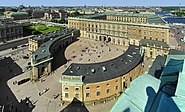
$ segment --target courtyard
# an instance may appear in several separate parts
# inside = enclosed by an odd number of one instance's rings
[[[11,66],[12,71],[9,71],[10,66],[5,65],[5,66],[0,69],[1,74],[1,83],[3,83],[0,89],[4,90],[6,88],[7,90],[0,96],[4,103],[8,105],[11,101],[15,107],[13,109],[20,107],[21,101],[27,98],[31,101],[34,106],[33,110],[31,111],[36,112],[58,112],[65,108],[68,105],[61,105],[61,85],[59,82],[60,79],[62,74],[71,63],[96,63],[109,60],[114,58],[120,55],[126,51],[127,47],[115,45],[106,42],[86,39],[82,38],[79,38],[79,40],[74,42],[66,48],[65,52],[65,56],[67,59],[67,63],[66,63],[54,71],[53,70],[52,74],[46,77],[42,77],[39,82],[32,82],[28,81],[20,85],[14,82],[18,82],[24,79],[26,79],[30,77],[30,73],[29,69],[25,69],[30,60],[30,56],[29,59],[23,59],[22,56],[27,55],[31,54],[30,53],[27,49],[21,50],[11,55],[10,56],[12,60],[16,60],[12,63],[16,64],[16,68],[12,66],[12,68]],[[85,106],[87,109],[92,112],[109,111],[115,102],[117,100],[112,100],[104,104],[99,104],[94,106],[90,105]],[[6,98],[8,94],[12,95],[8,99]],[[20,70],[17,72],[13,69]],[[14,71],[17,73],[15,75]],[[60,51],[57,52],[60,53]],[[56,57],[59,58],[61,57]]]

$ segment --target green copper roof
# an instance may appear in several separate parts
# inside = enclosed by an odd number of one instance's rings
[[[145,46],[149,46],[147,45],[151,46],[155,46],[154,45],[158,47],[162,47],[161,46],[164,48],[169,48],[169,45],[165,42],[154,40],[147,39],[144,39],[140,40],[140,45]]]
[[[17,15],[28,15],[28,13],[26,12],[12,12],[8,15],[12,16]]]
[[[134,13],[136,14],[130,13],[127,14],[123,13],[109,12],[103,12],[105,13],[100,13],[89,15],[78,16],[79,18],[90,19],[91,19],[102,16],[110,16],[108,15],[114,16],[118,16],[125,17],[123,16],[128,17],[146,17],[147,19],[147,23],[152,24],[163,24],[161,25],[167,24],[162,18],[156,15],[150,14],[138,14]]]
[[[129,88],[128,87],[120,97],[111,110],[111,112],[163,112],[184,112],[185,110],[185,106],[184,108],[185,102],[185,87],[184,89],[185,81],[185,64],[184,59],[185,61],[185,56],[183,53],[180,57],[180,54],[176,55],[172,54],[174,55],[168,55],[165,66],[166,69],[168,69],[166,72],[165,68],[162,74],[160,80],[147,74],[144,74],[135,79],[131,84]],[[168,94],[172,92],[170,91],[174,91],[176,92],[172,94]],[[168,80],[161,79],[161,78],[165,78],[164,77]],[[174,82],[178,84],[174,86]],[[177,75],[179,76],[177,77],[173,77]]]
[[[59,39],[64,39],[68,38],[72,36],[72,32],[76,31],[76,29],[72,29],[73,28],[69,29],[66,29],[62,31],[64,32],[59,32],[61,33],[54,38],[51,36],[50,37],[49,41],[48,41],[39,47],[32,55],[32,63],[33,61],[32,65],[35,66],[33,65],[38,65],[38,63],[41,64],[41,62],[45,62],[45,60],[49,60],[48,61],[53,58],[51,53],[50,50],[51,47],[55,42],[61,40]]]
[[[155,24],[151,24],[137,23],[122,22],[114,21],[103,20],[97,19],[91,19],[81,18],[73,17],[69,17],[68,20],[77,20],[82,21],[93,22],[106,23],[115,24],[130,25],[137,26],[150,27],[161,28],[165,28],[169,29],[170,27],[167,25]]]

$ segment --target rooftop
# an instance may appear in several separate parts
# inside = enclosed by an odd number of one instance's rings
[[[111,111],[112,112],[116,111],[117,112],[121,112],[127,110],[131,111],[144,112],[157,112],[155,111],[162,112],[180,112],[185,111],[184,104],[185,106],[185,90],[183,86],[185,83],[185,61],[184,63],[185,55],[183,54],[179,55],[181,54],[174,55],[168,55],[166,59],[165,65],[161,76],[159,80],[149,74],[143,74],[133,81],[131,83],[130,87],[125,90],[124,95],[123,93],[113,107]]]
[[[62,75],[69,76],[83,76],[83,82],[86,83],[92,83],[104,81],[115,78],[119,76],[123,75],[129,72],[141,62],[143,57],[141,51],[140,47],[130,45],[126,52],[119,56],[113,59],[103,62],[86,64],[82,64],[72,63]]]
[[[26,12],[12,12],[8,15],[10,16],[19,15],[28,15],[28,13]]]
[[[52,57],[52,53],[51,55],[50,49],[54,42],[58,41],[58,40],[67,38],[72,36],[72,32],[76,30],[74,29],[66,29],[62,31],[60,31],[60,34],[53,38],[52,36],[48,37],[50,40],[51,41],[48,41],[42,45],[32,54],[32,58],[34,62],[39,62],[44,60],[51,59]]]
[[[5,28],[15,26],[21,26],[23,24],[16,23],[12,21],[4,19],[1,20],[0,18],[0,28]]]
[[[118,16],[125,17],[123,16],[128,17],[146,17],[147,21],[147,23],[152,24],[159,24],[163,25],[167,24],[162,18],[156,15],[150,14],[135,14],[137,13],[133,14],[129,13],[128,14],[122,13],[108,12],[103,12],[105,13],[100,13],[88,15],[77,16],[80,18],[91,19],[97,18],[103,16]]]

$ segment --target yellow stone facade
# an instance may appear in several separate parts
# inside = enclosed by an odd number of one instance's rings
[[[123,16],[125,17],[119,16],[115,16],[110,15],[106,16],[106,19],[95,19],[71,17],[68,18],[68,27],[71,28],[76,28],[80,30],[81,35],[80,37],[92,39],[102,41],[109,41],[114,44],[118,45],[129,46],[130,44],[139,46],[140,45],[140,41],[143,39],[153,40],[157,45],[159,41],[160,42],[164,43],[169,46],[169,27],[167,24],[163,24],[147,23],[148,19],[144,16],[138,16],[140,17],[135,16],[131,17],[132,16]],[[169,49],[168,47],[159,46],[157,49],[154,44],[154,46],[143,46],[143,47],[147,53],[145,55],[146,57],[150,57],[155,58],[157,54],[158,51],[162,55],[167,54],[167,53]],[[152,53],[150,53],[150,48],[152,48]]]
[[[62,101],[70,102],[72,101],[74,97],[81,101],[86,103],[87,104],[94,104],[94,105],[101,102],[101,103],[104,102],[104,103],[109,100],[116,98],[118,96],[130,85],[131,81],[138,77],[139,75],[143,73],[143,67],[141,62],[140,64],[136,66],[136,67],[126,74],[124,74],[118,77],[105,81],[94,83],[83,84],[81,83],[82,77],[68,76],[62,77],[63,82],[62,83]],[[78,82],[76,83],[67,83],[69,81],[74,82]],[[65,82],[66,80],[66,84]]]

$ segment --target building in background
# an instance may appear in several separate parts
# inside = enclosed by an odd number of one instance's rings
[[[51,11],[45,12],[44,15],[44,19],[50,19],[48,20],[57,19],[62,19],[62,18],[66,19],[68,17],[68,13],[66,11],[62,10],[55,10],[57,11],[53,10]]]
[[[149,58],[156,58],[157,55],[163,55],[168,54],[169,46],[169,25],[161,18],[155,15],[145,14],[130,14],[114,13],[110,13],[106,12],[108,13],[101,13],[93,15],[86,15],[78,17],[69,17],[68,20],[68,27],[71,28],[76,28],[80,30],[81,36],[81,37],[86,38],[103,41],[108,41],[114,44],[120,45],[124,46],[135,45],[139,46],[140,45],[144,48],[145,52],[145,56]]]
[[[3,18],[5,19],[0,19],[0,41],[2,42],[10,40],[24,36],[23,35],[23,28],[22,24],[16,23],[9,19],[7,19]]]
[[[29,18],[29,14],[26,12],[10,12],[7,16],[7,17],[12,19],[15,20],[19,20],[28,19]]]
[[[44,16],[45,11],[39,10],[33,10],[32,14],[31,15],[32,18],[43,18]]]

